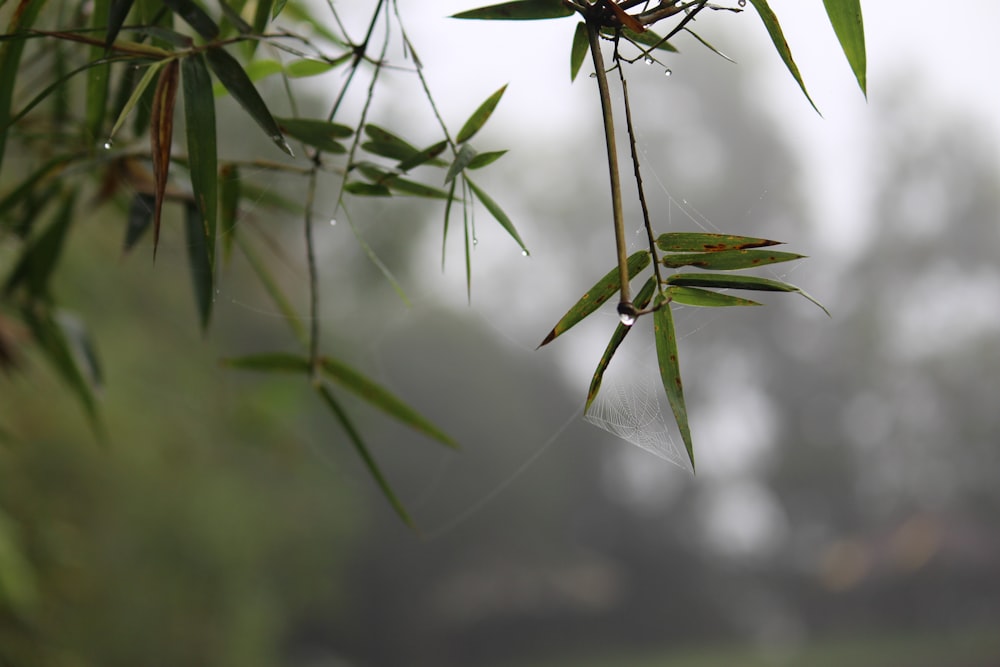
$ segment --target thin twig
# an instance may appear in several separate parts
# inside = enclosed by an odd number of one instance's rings
[[[618,263],[620,288],[620,302],[618,306],[619,315],[633,317],[635,309],[631,302],[622,203],[622,196],[613,119],[613,113],[608,82],[600,42],[600,24],[597,18],[591,15],[586,17],[587,32],[600,96],[607,152]]]

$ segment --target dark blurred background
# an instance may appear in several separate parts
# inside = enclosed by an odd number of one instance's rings
[[[441,210],[404,200],[364,202],[350,209],[356,228],[396,275],[412,303],[407,307],[364,255],[346,222],[321,226],[324,347],[359,366],[432,418],[464,447],[451,453],[354,402],[352,413],[421,530],[403,526],[380,496],[337,424],[299,379],[247,376],[218,367],[222,355],[295,347],[282,318],[239,260],[222,277],[213,330],[201,337],[191,301],[180,230],[166,229],[155,268],[145,247],[118,262],[122,223],[114,209],[99,209],[74,235],[54,290],[94,328],[105,370],[108,444],[96,442],[68,392],[34,356],[0,388],[0,665],[477,666],[813,665],[990,667],[1000,664],[1000,158],[973,112],[942,102],[935,88],[903,73],[874,80],[869,104],[851,118],[856,150],[841,146],[822,172],[805,128],[822,127],[802,99],[786,124],[759,100],[765,87],[751,72],[774,53],[741,53],[738,67],[704,53],[690,40],[669,81],[640,63],[629,68],[646,185],[657,229],[722,231],[779,238],[811,259],[764,274],[798,284],[825,303],[833,318],[791,294],[741,312],[678,311],[678,333],[700,472],[692,475],[580,419],[587,384],[616,318],[604,312],[542,350],[533,349],[560,315],[615,262],[596,105],[585,77],[571,91],[580,112],[561,125],[515,105],[483,139],[483,149],[513,148],[485,182],[513,216],[533,255],[527,260],[485,214],[478,216],[472,303],[467,305],[457,235],[440,273]],[[301,223],[260,210],[254,221],[290,248],[276,271],[299,304],[305,304],[305,270],[297,262]],[[623,390],[643,397],[652,336],[640,331],[617,371]],[[819,202],[832,195],[850,217],[840,235]],[[411,117],[410,108],[393,102],[380,108],[386,123]],[[485,95],[448,90],[445,98],[469,106]],[[413,134],[434,134],[414,113]],[[415,95],[400,78],[399,100]],[[719,32],[732,52],[735,32]],[[501,84],[484,76],[484,94]]]

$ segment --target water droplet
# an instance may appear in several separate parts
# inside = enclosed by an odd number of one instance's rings
[[[477,246],[479,242],[478,238],[477,237],[473,237],[472,242],[473,246]]]
[[[529,256],[529,252],[525,249],[523,249],[521,254],[525,257]]]
[[[634,324],[637,318],[638,314],[635,306],[631,303],[623,301],[618,304],[617,309],[621,323],[625,326],[630,327]]]
[[[672,76],[672,70],[668,68],[664,70],[664,76],[668,77]]]
[[[102,145],[103,149],[108,150],[112,149],[113,143],[113,142],[111,138],[109,138],[104,141]]]
[[[331,218],[329,222],[329,223],[331,226],[335,226],[337,224],[337,220],[335,218]]]
[[[628,327],[632,326],[635,323],[636,319],[632,314],[628,313],[621,313],[619,317],[622,324]]]
[[[645,56],[643,60],[646,65],[651,65],[654,63],[654,59],[650,56],[649,55]]]
[[[738,4],[741,8],[746,6],[746,0],[738,0]]]
[[[589,78],[596,78],[596,73],[590,73]]]

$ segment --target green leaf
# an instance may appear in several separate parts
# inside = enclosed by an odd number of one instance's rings
[[[234,98],[279,148],[290,156],[294,156],[280,128],[253,84],[236,59],[221,47],[209,48],[205,53],[210,67],[216,76]]]
[[[108,135],[108,142],[114,137],[128,116],[136,106],[162,67],[167,64],[170,60],[161,60],[148,66],[136,86],[119,113],[117,118]]]
[[[265,31],[267,24],[272,17],[273,0],[257,0],[253,26],[254,33],[261,34]]]
[[[446,175],[444,182],[449,183],[471,163],[477,154],[474,148],[468,144],[463,144],[460,149],[455,159],[450,166]]]
[[[696,469],[692,440],[683,392],[683,387],[680,373],[676,340],[670,303],[662,301],[654,312],[654,333],[659,371],[665,391],[692,465],[692,470]]]
[[[283,10],[287,3],[287,0],[275,0],[274,5],[272,11],[272,19],[276,19],[280,14]]]
[[[589,39],[585,22],[579,22],[576,27],[571,48],[571,60],[570,64],[571,72],[571,81],[575,80],[589,50]]]
[[[107,31],[105,41],[105,48],[109,48],[116,39],[124,22],[128,15],[134,3],[134,0],[111,0],[108,8],[107,25]]]
[[[214,274],[212,267],[212,250],[208,245],[205,230],[205,224],[202,218],[199,206],[194,203],[188,203],[185,207],[185,214],[186,244],[189,262],[189,269],[191,274],[199,316],[200,324],[203,332],[207,330],[210,320],[215,293],[215,285]]]
[[[695,232],[675,232],[661,234],[656,240],[657,247],[665,252],[717,252],[764,247],[781,244],[783,242],[751,237]]]
[[[341,154],[346,153],[346,147],[335,139],[337,138],[350,137],[353,133],[353,129],[345,125],[317,119],[307,119],[276,117],[275,119],[283,132],[297,140],[326,152]]]
[[[373,124],[367,124],[364,129],[371,140],[362,144],[361,148],[375,155],[401,161],[406,161],[421,155],[422,151],[391,132]]]
[[[662,264],[667,267],[674,268],[689,266],[705,269],[726,271],[739,270],[800,259],[806,256],[793,253],[774,251],[750,250],[730,250],[717,252],[668,254],[663,257]]]
[[[646,47],[647,50],[654,47],[659,50],[675,53],[677,49],[667,41],[663,41],[663,38],[653,31],[648,29],[643,32],[637,32],[628,28],[623,28],[621,32],[623,37],[629,41],[642,47]],[[613,34],[613,30],[607,31],[606,29],[601,32]]]
[[[614,355],[627,334],[632,330],[634,326],[628,326],[619,322],[599,362],[591,381],[584,409],[585,414],[600,390],[604,374]],[[656,288],[657,280],[655,276],[651,276],[646,282],[633,300],[634,305],[640,310],[644,309],[651,300]],[[617,275],[617,268],[614,273]]]
[[[137,192],[132,198],[128,212],[125,238],[123,246],[123,252],[130,251],[152,224],[155,204],[155,198],[150,195]]]
[[[330,62],[318,60],[304,59],[291,62],[285,66],[285,72],[291,78],[302,78],[320,75],[328,72],[334,68],[339,64],[349,59],[352,54],[347,54]]]
[[[327,386],[321,385],[316,388],[322,399],[334,414],[347,434],[366,467],[387,500],[403,522],[410,527],[415,529],[415,525],[402,503],[395,494],[361,437],[349,419],[346,413],[334,397]]]
[[[85,126],[89,136],[94,137],[103,137],[105,119],[110,85],[110,63],[105,63],[88,70],[87,75],[85,109]],[[109,15],[109,0],[94,0],[92,9],[91,26],[95,28],[106,28],[105,23]],[[92,60],[100,59],[105,51],[103,47],[91,47],[88,51]]]
[[[807,91],[797,66],[794,61],[777,18],[769,6],[766,0],[749,0],[760,16],[779,55],[813,108],[819,113],[818,109]]]
[[[375,407],[410,427],[451,448],[457,448],[456,443],[433,424],[388,390],[341,361],[330,357],[323,357],[320,361],[324,375],[360,397]]]
[[[566,314],[560,319],[538,347],[544,346],[562,334],[594,312],[618,291],[621,287],[619,280],[619,271],[616,266],[602,278],[575,303]],[[630,280],[649,265],[651,261],[650,253],[645,250],[634,252],[627,260],[628,275]]]
[[[866,51],[863,20],[860,0],[823,0],[829,18],[840,43],[860,87],[867,98]]]
[[[479,169],[491,164],[508,152],[507,150],[501,150],[497,151],[493,151],[478,153],[474,156],[472,160],[468,163],[467,168],[471,170]]]
[[[58,374],[75,395],[86,415],[94,431],[99,437],[103,437],[103,429],[93,391],[78,363],[77,359],[67,341],[65,333],[59,323],[46,308],[29,307],[22,310],[23,320],[28,326],[41,351]]]
[[[35,171],[28,175],[22,183],[0,200],[0,228],[7,229],[13,229],[8,214],[13,208],[32,197],[37,189],[52,181],[72,162],[80,157],[80,155],[59,155],[46,163]]]
[[[234,164],[226,164],[220,169],[218,177],[219,209],[219,222],[222,239],[224,259],[227,263],[231,254],[233,241],[237,232],[236,225],[238,217],[239,204],[241,189],[239,167]]]
[[[16,37],[0,43],[0,167],[2,167],[11,116],[10,117],[16,80],[25,43],[24,39]],[[5,34],[14,35],[31,27],[45,3],[40,0],[20,0],[10,18]]]
[[[528,255],[528,251],[512,222],[506,214],[494,200],[469,179],[465,177],[465,181],[474,194],[483,204],[491,214],[520,246],[524,255]]]
[[[23,250],[20,259],[4,283],[4,292],[9,293],[23,284],[30,294],[37,298],[47,298],[50,278],[60,259],[66,237],[72,222],[76,193],[72,191],[64,196],[51,224]]]
[[[163,4],[173,11],[202,37],[210,41],[215,39],[219,33],[218,25],[214,21],[194,0],[162,0]]]
[[[667,293],[672,301],[680,304],[699,307],[759,306],[759,302],[733,296],[723,293],[692,287],[683,287],[674,285],[667,288]]]
[[[68,346],[73,353],[73,357],[90,387],[100,389],[103,385],[103,373],[95,343],[84,321],[71,312],[61,310],[56,312],[55,319],[65,337]]]
[[[445,199],[449,196],[447,192],[441,189],[396,176],[392,176],[384,181],[384,185],[388,186],[390,190],[401,194],[436,199]]]
[[[422,150],[408,158],[400,161],[397,165],[396,169],[401,172],[406,172],[416,167],[426,163],[438,166],[444,166],[445,162],[437,158],[448,146],[447,140],[443,140],[428,147]]]
[[[665,282],[671,285],[676,285],[688,287],[703,287],[719,289],[727,288],[759,291],[790,292],[799,294],[819,307],[829,316],[829,312],[820,302],[798,287],[778,281],[759,277],[728,274],[701,273],[697,274],[678,273],[668,277]]]
[[[217,229],[218,191],[218,173],[215,106],[210,75],[203,56],[197,53],[182,60],[182,71],[184,90],[184,102],[188,151],[188,164],[193,194],[203,227],[201,243],[207,256],[210,288],[215,264],[215,252]],[[207,325],[207,314],[203,311],[203,325]]]
[[[505,84],[486,99],[467,120],[459,132],[455,141],[458,143],[464,143],[473,137],[482,127],[492,114],[506,89],[507,85]]]
[[[391,192],[387,186],[383,184],[375,184],[358,181],[350,181],[344,187],[345,191],[358,196],[391,196]]]
[[[467,19],[500,20],[533,20],[557,18],[570,16],[575,12],[559,0],[516,0],[511,2],[507,2],[466,11],[453,15],[452,18]]]

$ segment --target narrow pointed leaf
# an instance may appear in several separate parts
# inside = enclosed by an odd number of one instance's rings
[[[0,166],[2,166],[5,150],[15,85],[25,44],[23,39],[14,38],[0,43]],[[12,35],[31,27],[45,3],[40,0],[20,0],[11,15],[5,34]]]
[[[662,264],[667,267],[674,268],[686,266],[691,266],[703,269],[727,271],[745,269],[801,259],[803,255],[785,252],[761,250],[729,250],[718,252],[666,254],[662,259]]]
[[[272,11],[272,19],[276,19],[281,13],[287,4],[287,0],[274,0],[274,5]]]
[[[345,191],[358,196],[391,196],[391,192],[387,186],[383,184],[376,184],[357,181],[353,181],[347,183],[344,187]]]
[[[758,238],[741,236],[694,232],[674,232],[661,234],[656,240],[657,247],[665,252],[717,252],[765,247],[781,244],[782,242]]]
[[[467,120],[459,132],[455,140],[458,143],[464,143],[473,137],[483,126],[492,114],[504,93],[506,89],[507,85],[505,84],[486,99]]]
[[[793,59],[788,45],[776,16],[769,6],[766,0],[750,0],[763,22],[779,55],[806,97],[812,107],[819,113],[818,109],[809,94],[796,64]]]
[[[589,40],[585,22],[579,22],[576,27],[571,48],[571,58],[570,65],[571,81],[575,80],[589,50]]]
[[[368,124],[365,128],[365,132],[371,140],[361,145],[363,149],[376,155],[402,161],[407,160],[419,155],[421,151],[398,136],[376,125]]]
[[[735,64],[735,60],[718,49],[699,35],[699,34],[685,27],[685,31],[696,39],[700,43],[712,52],[725,60]]]
[[[560,319],[538,347],[544,346],[571,328],[594,312],[621,288],[618,267],[611,270],[580,298],[576,304]],[[651,260],[649,251],[642,250],[634,253],[627,260],[628,275],[631,279],[650,264]]]
[[[467,19],[498,20],[533,20],[559,18],[573,15],[574,11],[568,7],[560,0],[516,0],[511,2],[507,2],[466,11],[453,15],[452,18]]]
[[[482,168],[494,162],[504,155],[508,150],[500,150],[498,151],[491,151],[476,154],[467,166],[468,169],[473,170]]]
[[[458,153],[455,159],[450,166],[446,175],[444,182],[449,183],[471,163],[477,154],[474,148],[468,144],[463,144]]]
[[[325,376],[357,395],[375,407],[410,427],[449,447],[457,448],[456,443],[433,424],[385,388],[341,361],[325,356],[321,361],[321,369]]]
[[[253,31],[257,34],[262,34],[265,30],[269,21],[272,17],[273,0],[257,0],[253,26]]]
[[[867,98],[866,51],[863,20],[860,0],[823,0],[826,11],[846,57],[862,91]]]
[[[218,177],[219,207],[219,229],[222,240],[224,262],[228,262],[231,255],[233,241],[237,232],[236,226],[241,193],[239,167],[233,164],[227,164],[220,169]]]
[[[154,63],[148,66],[136,85],[130,96],[126,101],[108,135],[108,142],[114,137],[129,115],[139,102],[159,72],[162,67],[171,61],[163,60]]]
[[[215,104],[209,71],[202,54],[197,54],[183,59],[182,68],[189,169],[193,194],[202,224],[202,245],[207,256],[210,284],[215,264],[215,251],[217,231],[218,193],[218,172]],[[204,312],[203,324],[207,324],[207,316]]]
[[[155,205],[155,200],[153,196],[137,192],[132,198],[128,212],[125,238],[123,246],[123,252],[129,252],[153,223],[153,213]]]
[[[490,213],[501,225],[518,244],[521,248],[524,254],[528,254],[528,251],[511,220],[495,201],[475,184],[467,178],[465,180],[476,197],[480,200]]]
[[[291,78],[302,78],[320,75],[330,71],[338,65],[349,60],[352,54],[348,54],[329,62],[325,61],[305,59],[294,61],[285,65],[285,73]]]
[[[441,189],[411,180],[395,176],[384,181],[384,184],[393,192],[408,195],[434,199],[445,199],[449,196],[447,192]]]
[[[207,330],[211,315],[215,291],[214,273],[212,267],[212,254],[208,246],[205,231],[205,225],[201,215],[200,207],[194,203],[189,203],[185,207],[186,246],[200,324],[203,332]]]
[[[50,278],[59,261],[72,220],[76,195],[75,191],[65,195],[53,220],[47,228],[23,250],[20,259],[4,283],[4,292],[8,293],[23,285],[31,295],[37,298],[47,297]]]
[[[685,287],[673,285],[667,288],[667,293],[674,302],[685,305],[700,307],[758,306],[763,304],[755,301],[734,296],[727,294],[694,287]]]
[[[174,111],[179,75],[179,65],[177,60],[171,60],[163,69],[159,77],[153,100],[150,133],[152,164],[154,175],[155,200],[154,207],[154,259],[157,251],[163,204],[169,171],[173,128]]]
[[[670,303],[664,303],[654,313],[654,333],[659,371],[665,391],[692,465],[692,471],[695,467],[695,459],[687,412],[683,392],[683,387],[680,373],[677,346]]]
[[[94,340],[88,328],[82,319],[67,311],[58,311],[54,317],[62,332],[82,374],[91,388],[99,390],[103,385],[103,372]]]
[[[727,288],[760,291],[787,292],[797,293],[821,308],[829,316],[829,311],[817,300],[807,293],[796,286],[775,280],[758,277],[729,274],[698,273],[698,274],[679,273],[669,276],[666,280],[667,284],[689,287],[702,287],[720,289]]]
[[[207,40],[214,40],[219,34],[219,27],[212,18],[193,0],[162,0],[163,4],[172,10],[202,37]]]
[[[346,153],[346,147],[335,139],[349,137],[353,134],[353,129],[345,125],[317,119],[307,119],[278,117],[274,118],[284,133],[306,144],[327,152],[341,154]]]
[[[405,172],[424,164],[430,164],[438,166],[443,166],[446,162],[436,158],[448,147],[448,142],[445,140],[434,144],[424,149],[407,159],[400,161],[397,165],[396,169],[401,172]]]
[[[603,379],[604,374],[618,348],[624,340],[626,335],[632,330],[634,325],[629,327],[619,322],[598,364],[589,387],[584,412],[586,413],[599,392]],[[633,300],[634,305],[640,310],[645,308],[651,300],[656,288],[656,276],[651,276],[646,282]]]
[[[329,407],[344,429],[372,477],[393,509],[404,523],[411,528],[415,529],[415,525],[402,503],[398,498],[367,447],[345,412],[326,385],[319,385],[317,390],[324,403]]]
[[[230,3],[223,1],[219,3],[224,17],[239,34],[246,35],[253,33],[253,27],[243,19],[239,12],[239,9],[232,7]],[[223,26],[224,33],[226,32],[225,27]]]
[[[643,32],[637,32],[628,28],[622,28],[622,36],[629,41],[642,47],[644,47],[648,50],[654,47],[659,50],[675,53],[677,49],[667,41],[663,41],[662,37],[656,33],[648,29]]]
[[[134,3],[134,0],[111,0],[108,10],[107,29],[105,43],[106,49],[115,41]]]
[[[107,109],[110,84],[110,64],[105,63],[87,70],[87,75],[85,109],[85,126],[90,137],[103,137],[104,123]],[[106,28],[105,24],[109,14],[109,0],[94,0],[92,20],[91,24],[93,28]],[[102,46],[92,46],[89,50],[91,60],[100,59],[106,49]]]
[[[253,84],[237,60],[221,47],[209,48],[205,53],[211,70],[233,97],[281,150],[291,156],[292,152],[286,141],[280,128]]]

